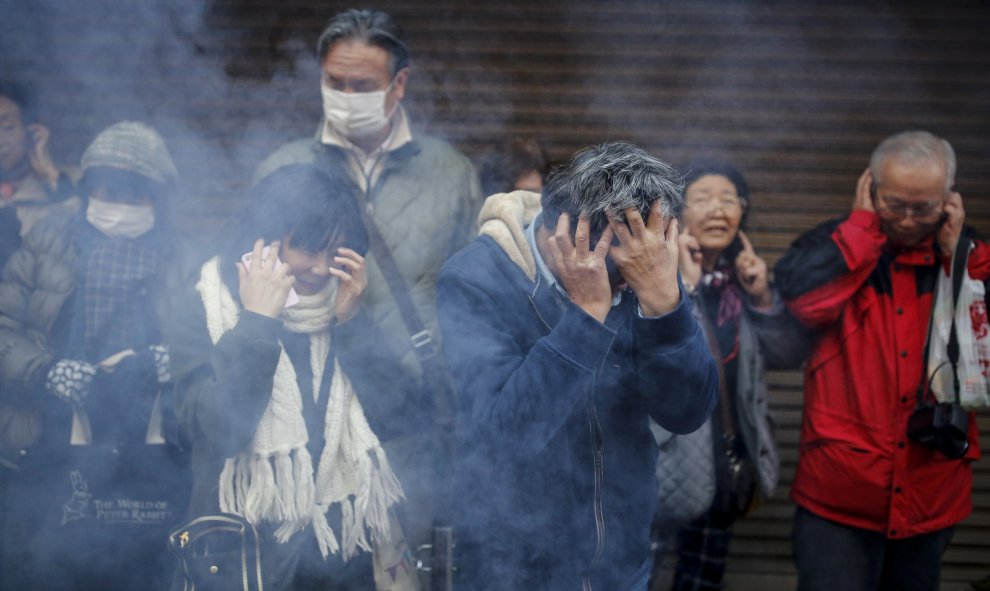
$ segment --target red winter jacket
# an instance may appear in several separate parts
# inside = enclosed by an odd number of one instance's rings
[[[972,461],[979,457],[975,417],[970,414],[969,449],[963,460],[953,460],[907,439],[905,427],[916,403],[916,391],[922,376],[924,342],[941,258],[931,238],[911,248],[895,251],[888,244],[875,213],[855,210],[846,220],[827,222],[807,232],[796,241],[774,269],[777,286],[795,316],[823,332],[805,369],[805,397],[799,461],[791,496],[796,503],[819,516],[854,527],[886,533],[889,538],[902,538],[941,529],[959,522],[971,512]],[[969,257],[969,274],[977,280],[990,278],[990,247],[979,241]]]

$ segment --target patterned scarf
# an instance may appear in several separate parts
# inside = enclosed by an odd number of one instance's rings
[[[106,237],[87,227],[89,238],[81,251],[80,265],[84,318],[83,346],[85,351],[97,356],[107,352],[112,353],[129,348],[150,344],[159,340],[159,327],[153,305],[149,298],[150,286],[159,270],[159,254],[149,246],[154,243],[149,240]]]
[[[734,271],[731,266],[723,266],[711,272],[703,272],[700,284],[709,289],[720,292],[720,302],[717,317],[717,325],[722,326],[736,322],[741,314],[743,305],[740,290],[735,280]]]

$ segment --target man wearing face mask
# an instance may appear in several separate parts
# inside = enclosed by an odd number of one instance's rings
[[[168,293],[176,284],[167,211],[178,174],[163,140],[154,129],[137,122],[122,122],[101,132],[83,154],[80,187],[89,200],[84,212],[54,212],[34,225],[4,270],[0,284],[0,387],[4,402],[32,409],[40,418],[40,437],[1,451],[19,461],[21,475],[11,483],[7,521],[4,530],[3,582],[10,588],[71,588],[130,589],[164,587],[172,568],[160,546],[169,527],[184,514],[184,482],[181,454],[176,454],[170,402],[169,354],[162,335]],[[105,514],[101,508],[132,501],[155,504],[156,512],[134,516]],[[109,522],[121,524],[122,529],[106,531]],[[120,568],[127,564],[142,565],[140,569]],[[104,481],[106,469],[116,476]]]
[[[294,163],[316,163],[337,178],[350,179],[372,239],[367,263],[368,285],[363,304],[391,346],[402,355],[406,374],[393,379],[428,383],[447,380],[445,371],[429,367],[438,363],[435,296],[435,282],[442,263],[472,238],[481,201],[479,179],[470,161],[450,145],[413,127],[402,105],[410,75],[410,53],[402,29],[387,13],[365,10],[349,10],[333,16],[318,40],[318,54],[322,67],[323,116],[315,137],[284,145],[261,164],[254,178],[259,179],[278,167]],[[429,465],[436,455],[431,449],[437,439],[437,423],[447,418],[443,409],[434,411],[436,386],[423,386],[420,400],[398,399],[390,392],[381,392],[375,406],[379,409],[380,435],[407,493],[407,533],[414,543],[427,542],[435,478]]]

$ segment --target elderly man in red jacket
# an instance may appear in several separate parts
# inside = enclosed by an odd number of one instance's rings
[[[969,416],[967,452],[958,459],[907,438],[908,420],[917,405],[917,390],[924,374],[924,350],[937,276],[947,266],[960,239],[970,242],[961,195],[953,190],[956,159],[950,143],[927,132],[911,131],[890,136],[875,149],[868,169],[860,176],[852,211],[847,217],[822,224],[799,237],[775,268],[777,286],[795,316],[823,333],[805,369],[805,402],[798,468],[791,494],[798,506],[792,535],[800,590],[937,590],[941,557],[952,537],[954,526],[971,512],[972,463],[979,455],[975,419]],[[972,241],[967,271],[976,280],[990,279],[990,249],[984,242]]]

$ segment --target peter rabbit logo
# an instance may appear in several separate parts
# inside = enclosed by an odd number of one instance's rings
[[[81,474],[78,470],[73,470],[70,474],[73,491],[72,495],[68,502],[63,506],[63,516],[62,525],[78,520],[86,518],[86,510],[89,506],[90,500],[92,496],[88,491],[88,487]]]

